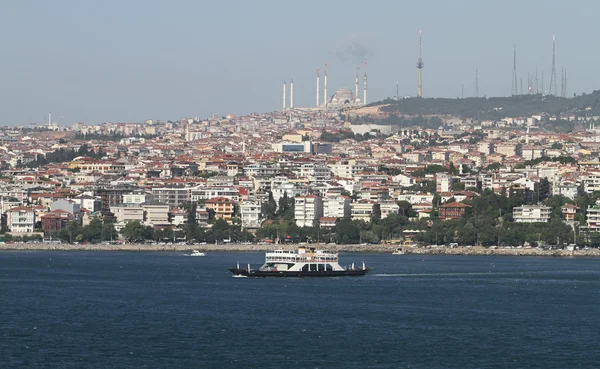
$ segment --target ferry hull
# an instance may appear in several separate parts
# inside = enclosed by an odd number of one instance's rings
[[[328,277],[351,276],[364,276],[373,268],[344,270],[340,271],[267,271],[251,270],[249,273],[247,269],[229,268],[232,273],[237,276],[256,277]]]

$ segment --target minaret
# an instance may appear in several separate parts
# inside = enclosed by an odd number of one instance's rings
[[[325,64],[324,71],[324,97],[323,95],[324,100],[323,103],[325,108],[327,108],[328,104],[327,85],[327,64]]]
[[[365,65],[364,77],[363,84],[364,82],[363,93],[363,105],[366,106],[367,102],[367,74],[366,67]]]
[[[398,102],[399,98],[399,83],[397,80],[396,85],[396,99]]]
[[[48,118],[48,128],[51,128],[52,126],[52,116],[51,111],[49,111]]]
[[[419,30],[419,54],[418,61],[416,65],[418,70],[418,82],[417,97],[422,97],[422,70],[424,66],[424,64],[422,60],[422,32],[423,31]]]
[[[293,109],[294,107],[294,89],[293,78],[291,79],[290,88],[290,109]]]
[[[549,94],[551,95],[558,96],[556,83],[557,85],[555,66],[555,35],[553,35],[552,59],[552,65],[550,81],[549,90]]]
[[[286,108],[286,81],[284,78],[283,85],[283,110],[287,109]]]
[[[316,71],[316,106],[318,109],[320,102],[320,79],[319,68],[317,68]]]
[[[356,69],[355,86],[355,98],[358,98],[359,94],[359,72],[360,66],[357,66]]]

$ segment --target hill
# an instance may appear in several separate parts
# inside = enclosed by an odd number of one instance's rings
[[[563,98],[554,96],[537,94],[533,95],[522,95],[507,97],[458,98],[454,99],[446,98],[408,98],[399,100],[389,99],[369,104],[370,107],[380,106],[379,111],[392,115],[409,117],[428,116],[455,116],[463,119],[494,120],[509,117],[526,117],[534,115],[557,115],[596,116],[600,115],[600,91],[595,91],[590,94],[584,94],[570,98]]]

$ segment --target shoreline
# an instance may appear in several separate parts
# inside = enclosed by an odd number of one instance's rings
[[[265,252],[277,249],[294,250],[299,246],[314,247],[318,249],[326,249],[331,251],[346,252],[385,253],[390,254],[400,246],[396,245],[278,245],[261,245],[257,244],[243,245],[239,244],[227,245],[182,245],[176,244],[172,245],[140,244],[135,243],[119,245],[93,244],[80,245],[37,243],[14,243],[0,245],[0,251],[91,251],[114,252],[118,251],[133,252],[190,252],[195,249],[204,252]],[[403,247],[404,255],[458,255],[481,256],[545,256],[568,257],[600,257],[600,249],[592,248],[585,250],[577,250],[571,251],[563,249],[547,250],[532,248],[487,248],[480,246],[465,247],[446,247],[429,248],[423,247]],[[393,255],[398,258],[403,255]]]

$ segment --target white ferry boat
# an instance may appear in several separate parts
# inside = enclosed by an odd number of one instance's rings
[[[201,252],[197,250],[193,250],[191,254],[188,256],[205,256],[207,255],[203,252]]]
[[[297,251],[287,250],[276,250],[266,253],[265,262],[259,269],[252,269],[249,264],[244,268],[240,268],[239,264],[234,268],[229,269],[235,276],[258,277],[322,277],[345,276],[362,276],[368,273],[372,268],[366,267],[363,262],[362,267],[355,267],[353,263],[350,267],[341,267],[338,261],[338,253],[321,250],[316,250],[312,248],[299,247]]]

